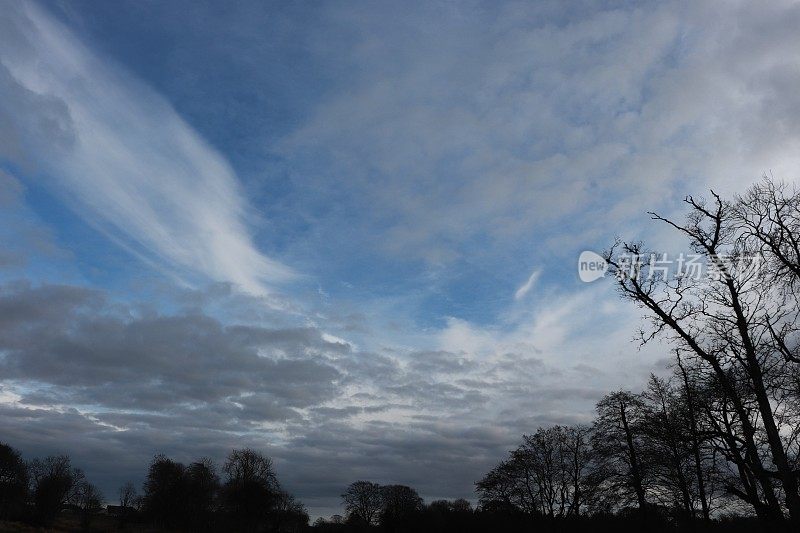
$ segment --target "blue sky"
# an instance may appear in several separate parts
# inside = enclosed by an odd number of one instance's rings
[[[673,237],[648,221],[647,209],[675,214],[685,194],[740,191],[766,172],[793,182],[798,162],[799,7],[792,2],[758,3],[654,2],[461,2],[407,3],[119,2],[8,3],[0,18],[0,314],[4,337],[1,417],[13,443],[30,454],[68,451],[80,459],[108,458],[86,466],[110,495],[125,479],[139,480],[148,457],[162,451],[186,460],[203,453],[219,460],[231,446],[250,444],[273,454],[282,479],[317,514],[336,512],[340,490],[357,477],[411,484],[427,497],[471,497],[471,483],[522,435],[543,424],[586,420],[602,392],[624,385],[630,387],[661,367],[666,347],[631,344],[638,323],[636,312],[617,300],[608,284],[581,284],[576,274],[577,255],[607,246],[616,235],[676,247]]]

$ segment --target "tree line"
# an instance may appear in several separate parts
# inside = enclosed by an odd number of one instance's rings
[[[23,460],[19,452],[5,443],[0,443],[0,520],[23,520],[40,525],[49,525],[64,508],[69,506],[78,511],[84,524],[88,525],[90,518],[102,508],[103,498],[98,489],[87,481],[82,470],[73,467],[69,457],[64,455],[52,456],[27,462]]]
[[[108,505],[106,512],[113,515],[113,526],[120,529],[180,531],[295,532],[305,530],[309,520],[305,507],[280,486],[271,459],[252,449],[232,450],[219,472],[211,459],[202,458],[187,465],[157,454],[149,465],[141,494],[130,481],[119,489],[119,505]],[[80,517],[80,529],[89,530],[104,507],[104,498],[97,488],[86,480],[82,470],[72,467],[69,456],[51,456],[42,460],[24,461],[18,451],[6,444],[0,444],[0,520],[25,522],[39,526],[51,526],[64,511],[72,511]]]

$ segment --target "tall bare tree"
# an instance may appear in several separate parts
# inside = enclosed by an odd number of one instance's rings
[[[689,371],[678,354],[675,369],[676,376],[679,381],[678,394],[681,400],[685,422],[688,426],[687,431],[687,438],[692,458],[692,464],[697,487],[697,495],[700,502],[702,515],[705,520],[710,520],[711,512],[712,481],[716,477],[716,455],[710,443],[708,424],[703,424],[704,419],[698,397],[696,381],[691,378]]]
[[[508,459],[501,462],[475,485],[481,496],[481,503],[484,508],[513,509],[532,515],[541,514],[553,517],[578,516],[589,491],[587,482],[590,466],[589,428],[584,426],[555,426],[538,429],[533,435],[524,435],[522,444],[510,453]]]
[[[366,524],[375,524],[383,507],[383,490],[380,484],[361,480],[350,484],[341,496],[348,516],[356,519]]]
[[[690,197],[685,200],[690,210],[685,220],[679,223],[651,212],[652,219],[662,221],[688,239],[692,252],[705,259],[712,275],[696,277],[685,275],[672,276],[655,266],[653,260],[658,254],[648,253],[642,243],[618,243],[605,254],[622,296],[633,301],[643,309],[651,321],[651,328],[641,333],[644,343],[660,335],[675,344],[682,353],[689,354],[711,370],[729,408],[730,436],[743,447],[742,460],[757,482],[767,506],[756,511],[773,519],[784,515],[773,481],[777,480],[783,495],[783,502],[791,517],[800,520],[800,499],[797,476],[780,425],[786,398],[781,391],[786,374],[784,358],[773,334],[775,317],[791,315],[791,303],[776,293],[766,278],[773,272],[760,265],[746,239],[742,238],[742,220],[739,209],[712,192],[712,200],[708,202]]]
[[[609,506],[625,506],[634,504],[642,511],[648,507],[647,490],[650,474],[648,465],[642,462],[644,432],[643,427],[645,413],[643,401],[640,396],[627,391],[617,391],[607,395],[599,401],[596,408],[597,416],[593,426],[592,440],[595,462],[593,476],[597,481],[598,491]]]

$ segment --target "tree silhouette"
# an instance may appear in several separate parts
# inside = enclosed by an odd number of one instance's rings
[[[101,512],[103,503],[103,496],[99,489],[84,479],[81,479],[76,485],[70,502],[77,507],[80,512],[81,518],[81,524],[84,529],[88,529],[93,517]]]
[[[531,515],[542,515],[560,518],[579,515],[587,497],[591,490],[589,477],[591,461],[591,453],[589,439],[589,428],[582,426],[555,426],[548,428],[541,428],[532,435],[524,435],[522,444],[510,453],[508,459],[500,463],[475,485],[480,495],[481,506],[499,512],[515,511]]]
[[[404,485],[388,485],[382,487],[381,492],[382,506],[379,517],[379,524],[389,531],[395,531],[407,529],[416,516],[423,508],[423,501],[414,489]]]
[[[22,516],[25,510],[25,505],[28,494],[28,467],[17,450],[4,443],[0,443],[0,519],[16,519]]]
[[[282,493],[272,466],[272,460],[251,449],[233,450],[228,456],[223,468],[226,478],[222,491],[222,505],[230,523],[242,531],[257,531],[265,527],[270,520],[275,518],[275,512],[281,500]]]
[[[784,279],[783,271],[790,273],[791,257],[784,263],[779,257],[782,244],[772,247],[759,238],[758,228],[771,226],[748,218],[757,202],[748,202],[748,196],[736,203],[728,202],[712,192],[711,202],[687,196],[688,216],[681,224],[651,212],[652,219],[663,222],[687,239],[693,251],[707,261],[713,275],[697,278],[686,276],[669,277],[645,261],[631,269],[625,258],[652,257],[641,243],[618,243],[605,255],[621,295],[640,306],[651,320],[652,329],[641,337],[645,343],[660,335],[673,343],[682,357],[697,360],[704,370],[711,372],[722,396],[717,406],[726,410],[717,421],[718,428],[734,440],[727,445],[731,460],[736,461],[747,490],[742,494],[763,518],[781,518],[785,507],[792,518],[800,519],[800,499],[797,476],[791,455],[792,438],[785,435],[796,433],[796,388],[789,386],[794,372],[786,367],[791,362],[791,321],[798,313],[797,299],[789,296],[786,289],[793,286],[774,282],[775,275]],[[766,249],[773,259],[762,263],[755,253]],[[783,504],[778,499],[782,492]]]
[[[348,486],[344,493],[341,495],[348,518],[356,520],[368,525],[376,523],[380,512],[383,507],[383,493],[382,488],[379,484],[363,480],[357,481]]]
[[[129,481],[119,488],[119,505],[118,518],[120,527],[122,527],[135,516],[140,499],[135,486],[132,482]]]
[[[627,391],[618,391],[607,395],[597,403],[597,418],[594,423],[592,441],[596,463],[594,477],[597,481],[598,490],[606,508],[623,506],[636,505],[640,511],[646,510],[648,504],[646,491],[649,480],[649,468],[642,460],[644,441],[643,425],[644,419],[644,406],[640,397]]]
[[[51,523],[66,504],[71,502],[76,496],[76,491],[84,480],[84,475],[82,471],[71,466],[70,458],[64,454],[57,456],[49,456],[42,460],[37,459],[31,462],[29,466],[31,481],[31,490],[35,514],[38,521],[46,525]]]
[[[213,523],[213,515],[216,495],[219,489],[219,479],[215,471],[213,463],[210,459],[204,458],[190,464],[184,471],[183,492],[184,507],[186,517],[184,522],[191,529],[196,531],[207,528]]]
[[[184,481],[185,466],[162,455],[156,455],[151,463],[145,480],[143,502],[144,512],[155,525],[170,527],[181,527],[186,517],[184,501],[185,490]]]

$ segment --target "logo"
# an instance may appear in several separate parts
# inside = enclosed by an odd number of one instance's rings
[[[608,265],[605,259],[597,253],[590,251],[583,251],[580,255],[578,261],[578,273],[581,281],[588,283],[603,277],[608,268]]]

